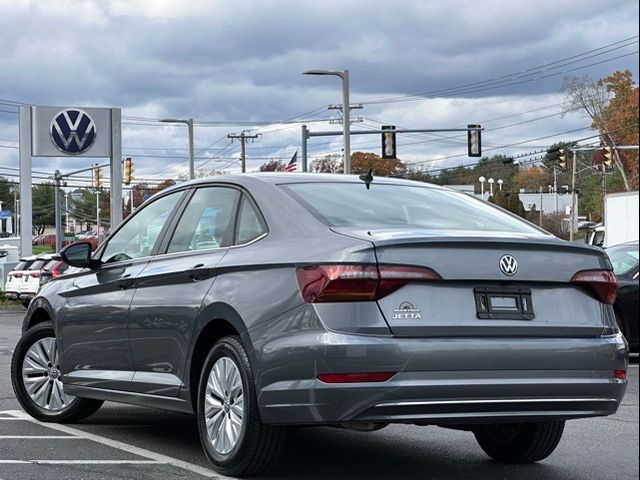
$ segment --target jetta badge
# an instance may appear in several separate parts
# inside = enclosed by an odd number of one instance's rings
[[[53,117],[50,127],[50,135],[53,142],[60,151],[69,154],[80,154],[89,149],[94,143],[96,136],[96,126],[93,120],[87,113],[82,110],[73,108],[69,108],[61,111]]]
[[[499,262],[499,266],[502,273],[508,276],[512,276],[516,274],[518,270],[518,262],[513,256],[509,255],[505,255],[501,257]]]

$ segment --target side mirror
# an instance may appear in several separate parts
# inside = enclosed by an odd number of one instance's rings
[[[67,246],[60,251],[60,256],[65,263],[72,266],[82,268],[94,268],[97,262],[91,259],[92,245],[88,242],[78,242]]]

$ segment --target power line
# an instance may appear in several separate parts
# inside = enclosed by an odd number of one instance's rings
[[[517,72],[514,72],[494,78],[465,84],[453,87],[416,94],[359,102],[359,103],[372,105],[376,104],[417,101],[436,96],[450,96],[493,89],[488,87],[539,74],[578,62],[583,61],[620,49],[636,44],[639,36],[637,35],[604,46],[542,65]],[[636,53],[636,51],[630,53],[591,64],[582,66],[553,74],[540,77],[521,82],[508,84],[503,86],[508,86],[549,77],[592,66]],[[579,57],[586,57],[578,60]]]

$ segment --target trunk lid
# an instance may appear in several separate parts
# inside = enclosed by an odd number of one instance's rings
[[[550,235],[513,234],[436,230],[362,230],[334,228],[334,232],[373,242],[378,263],[428,267],[440,275],[443,281],[409,284],[379,300],[378,305],[393,334],[407,336],[517,336],[584,337],[598,336],[614,321],[611,307],[604,304],[587,289],[570,281],[578,271],[610,269],[610,264],[602,249],[563,241]],[[501,269],[501,261],[506,255],[518,262],[516,271]]]

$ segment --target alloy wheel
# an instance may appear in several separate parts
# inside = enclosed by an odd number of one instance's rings
[[[208,378],[205,394],[204,413],[208,439],[218,454],[225,455],[230,453],[237,444],[241,434],[245,418],[242,379],[238,368],[234,361],[228,357],[221,357],[214,363]]]
[[[56,339],[52,337],[46,337],[38,340],[29,348],[24,358],[22,368],[22,377],[25,389],[32,401],[41,408],[53,412],[57,412],[66,408],[76,398],[64,393],[59,366],[59,357]]]

